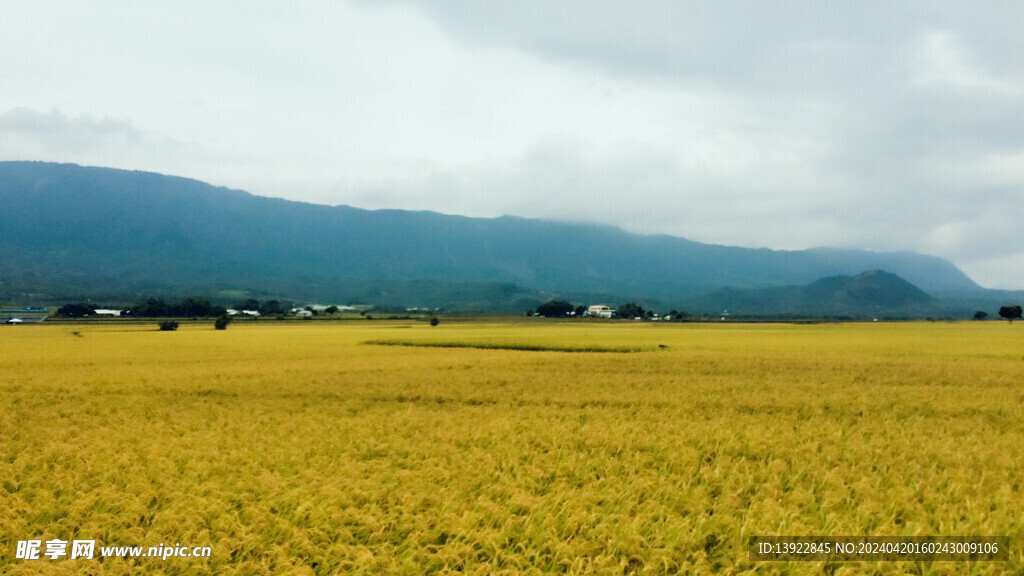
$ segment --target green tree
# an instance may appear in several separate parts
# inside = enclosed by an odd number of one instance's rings
[[[565,301],[549,301],[539,306],[536,310],[536,315],[547,317],[565,317],[570,315],[574,310],[573,305]]]
[[[672,321],[682,321],[688,318],[689,314],[684,311],[679,311],[674,309],[668,313]]]
[[[619,305],[617,309],[619,316],[629,319],[640,318],[646,317],[646,311],[634,302]]]
[[[216,318],[214,325],[216,330],[225,330],[232,319],[228,314],[222,314]]]
[[[217,316],[225,313],[224,307],[214,306],[206,299],[195,297],[189,297],[184,299],[175,307],[176,311],[171,315],[191,317],[208,317]]]
[[[976,311],[973,316],[975,320],[985,320],[988,316],[987,312],[981,311]]]
[[[265,302],[259,310],[263,315],[272,315],[281,314],[285,312],[281,304],[278,300],[270,300]]]
[[[91,315],[94,313],[94,308],[87,304],[66,304],[58,309],[55,316],[71,318],[79,318]]]
[[[1022,316],[1022,307],[1018,305],[1013,306],[1002,306],[999,311],[1000,317],[1007,319],[1011,324],[1014,319],[1020,319]]]
[[[245,310],[249,310],[260,311],[260,305],[258,300],[250,298],[238,303],[235,308],[240,311]]]
[[[161,299],[152,297],[147,300],[134,306],[131,311],[133,316],[138,317],[149,318],[166,317],[170,315],[170,306]]]

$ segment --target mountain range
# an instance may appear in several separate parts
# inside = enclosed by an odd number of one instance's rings
[[[262,197],[189,179],[152,173],[39,162],[0,162],[0,302],[27,304],[83,298],[131,299],[147,295],[205,294],[213,298],[242,294],[289,299],[436,307],[470,310],[523,311],[549,298],[617,302],[628,299],[668,307],[687,306],[695,310],[748,307],[752,313],[868,313],[882,309],[839,285],[858,277],[861,284],[880,283],[886,311],[961,313],[965,307],[994,303],[1020,294],[985,291],[947,260],[909,252],[876,252],[824,248],[788,251],[709,245],[671,236],[632,234],[611,226],[547,221],[514,217],[473,218],[418,211],[360,209],[347,206],[327,206]],[[894,303],[887,297],[906,288],[894,278],[928,298]]]

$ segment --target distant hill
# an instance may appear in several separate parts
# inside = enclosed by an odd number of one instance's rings
[[[886,270],[933,294],[981,295],[985,292],[947,260],[908,252],[888,253],[828,249],[778,251],[703,244],[672,236],[631,234],[614,227],[505,217],[486,219],[397,210],[365,210],[344,206],[331,207],[256,196],[188,179],[149,173],[36,162],[0,162],[0,300],[26,302],[84,296],[238,292],[314,300],[387,302],[412,306],[459,306],[460,301],[478,309],[523,310],[551,296],[645,300],[673,305],[726,288],[741,290],[805,285],[824,277],[859,274],[871,270]]]
[[[823,278],[808,285],[746,290],[723,289],[687,303],[691,310],[718,313],[726,310],[735,315],[764,315],[768,314],[802,316],[898,317],[917,318],[936,313],[952,312],[952,308],[896,275],[875,269],[855,276],[835,276]]]

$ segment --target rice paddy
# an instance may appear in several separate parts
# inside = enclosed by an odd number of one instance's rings
[[[547,574],[862,574],[992,574],[1024,572],[1024,332],[1024,327],[999,322],[801,325],[503,322],[427,323],[235,322],[224,332],[204,322],[161,333],[154,325],[97,324],[0,327],[0,574]],[[1011,537],[1008,562],[758,562],[748,559],[750,539],[766,535],[974,535]],[[97,545],[152,546],[164,543],[212,547],[211,558],[15,559],[17,540],[96,539]]]

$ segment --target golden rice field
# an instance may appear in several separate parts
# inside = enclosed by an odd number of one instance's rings
[[[274,323],[265,320],[214,331],[210,322],[161,333],[152,325],[82,324],[0,327],[0,574],[712,574],[965,574],[1024,574],[1024,326],[996,322],[811,325],[469,322]],[[1006,535],[1012,544],[1007,562],[752,562],[747,543],[756,535]],[[212,558],[16,560],[18,539],[96,539],[97,545],[154,546],[164,543],[212,547]],[[406,346],[411,343],[481,347]]]

